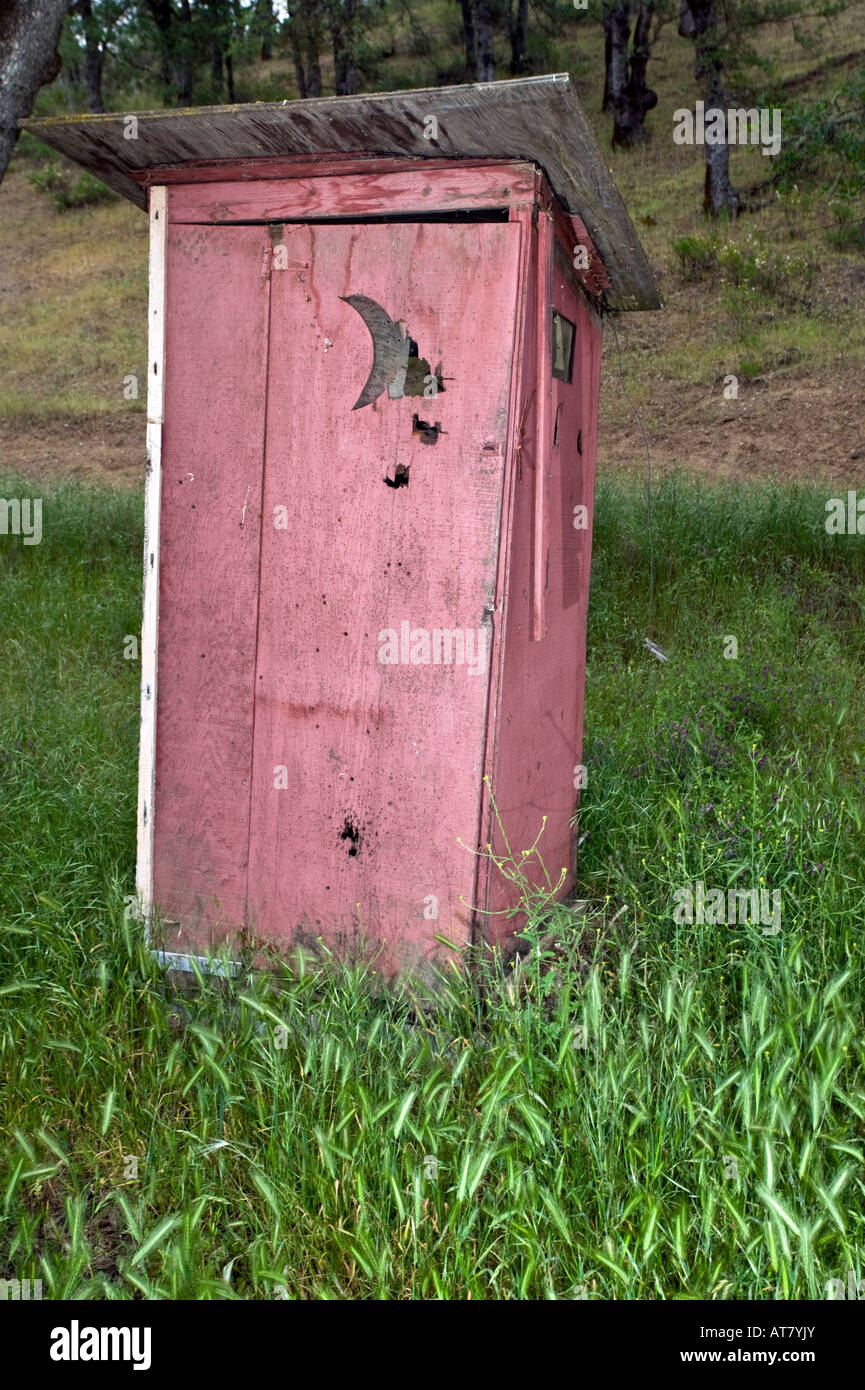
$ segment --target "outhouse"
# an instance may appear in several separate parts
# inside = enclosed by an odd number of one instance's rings
[[[145,565],[137,880],[155,946],[179,964],[227,942],[366,951],[386,977],[450,960],[472,941],[512,946],[517,890],[492,860],[533,845],[561,895],[573,891],[603,312],[659,307],[653,275],[567,76],[307,101],[25,122],[28,129],[150,212],[150,268]],[[530,858],[525,872],[540,879],[540,858]]]

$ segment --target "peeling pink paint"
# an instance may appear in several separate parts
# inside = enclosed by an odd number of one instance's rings
[[[565,868],[562,892],[574,886],[574,766],[580,763],[601,321],[566,257],[572,229],[564,215],[531,217],[547,189],[521,165],[502,192],[510,220],[286,223],[275,237],[268,225],[212,224],[240,203],[215,184],[173,189],[168,237],[154,837],[154,903],[165,920],[164,947],[193,954],[246,930],[279,949],[298,941],[346,952],[365,940],[383,976],[450,959],[479,935],[506,945],[519,921],[497,915],[515,904],[513,892],[477,851],[497,840],[491,794],[513,847],[531,844],[547,815],[541,849],[554,879]],[[550,348],[554,310],[575,326],[572,380],[551,377]],[[492,177],[485,169],[452,171],[440,160],[414,174],[426,189],[445,179],[449,198]],[[280,194],[271,178],[257,203],[255,181],[243,184],[242,220],[253,223]],[[316,208],[319,218],[341,212],[337,166]],[[361,196],[355,173],[351,201],[376,208],[374,183]],[[587,525],[573,526],[576,506],[586,506]],[[380,211],[394,207],[385,187]]]

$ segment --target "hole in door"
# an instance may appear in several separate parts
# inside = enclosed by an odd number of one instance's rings
[[[387,486],[393,488],[407,487],[410,481],[409,474],[410,465],[397,464],[393,470],[393,476],[386,476],[384,480]]]
[[[348,843],[348,853],[349,857],[357,857],[361,844],[361,829],[350,815],[345,818],[343,829],[340,833],[340,840]]]
[[[441,423],[438,421],[432,424],[419,418],[418,414],[414,414],[412,426],[413,433],[420,435],[422,443],[429,445],[435,444],[441,431]]]

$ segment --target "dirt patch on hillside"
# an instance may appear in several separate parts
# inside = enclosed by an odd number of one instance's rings
[[[685,388],[673,381],[658,381],[650,410],[641,411],[656,474],[676,469],[706,479],[804,481],[822,480],[852,488],[865,482],[865,395],[858,366],[819,375],[785,376],[739,384],[739,399],[725,402],[720,388]],[[146,458],[144,413],[128,411],[89,417],[0,422],[0,464],[35,480],[68,477],[126,487],[143,486]],[[637,423],[627,410],[611,358],[606,361],[604,390],[607,406],[600,414],[598,471],[644,474],[645,452]]]
[[[0,421],[0,468],[13,470],[28,478],[36,480],[66,477],[126,487],[143,486],[146,460],[145,433],[145,415],[141,412],[126,412],[88,417],[56,418],[32,421]]]
[[[641,412],[651,452],[653,469],[661,474],[677,466],[685,473],[708,479],[802,481],[824,480],[853,487],[865,480],[865,396],[860,369],[858,365],[819,375],[813,372],[804,377],[782,376],[740,383],[738,400],[724,401],[721,387],[708,388],[684,387],[672,381],[659,381],[654,391],[649,424],[645,407]],[[598,470],[644,473],[647,457],[635,418],[621,419],[625,407],[619,399],[615,420],[601,417]],[[621,394],[617,378],[605,384],[612,410],[611,394]]]

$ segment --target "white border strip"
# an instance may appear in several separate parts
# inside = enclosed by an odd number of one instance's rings
[[[153,889],[153,806],[155,782],[156,710],[162,431],[164,404],[167,204],[166,186],[151,186],[149,206],[150,227],[148,335],[148,375],[146,439],[148,464],[145,490],[144,572],[143,617],[141,639],[141,712],[139,760],[136,889],[145,924],[145,939],[150,942]]]
[[[240,970],[240,963],[232,960],[224,963],[199,956],[190,956],[170,951],[155,950],[151,953],[162,967],[193,973],[196,965],[201,973],[230,978],[236,977]]]

